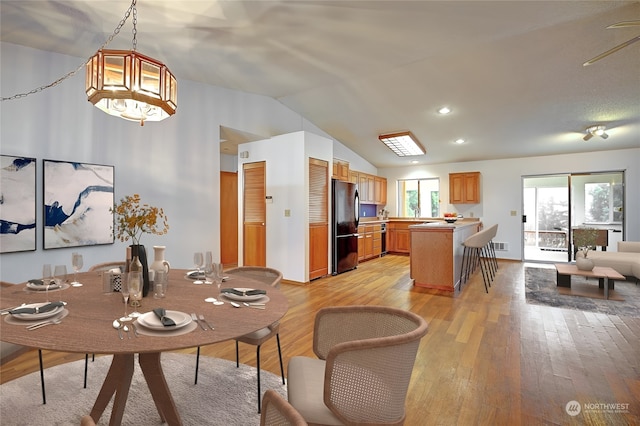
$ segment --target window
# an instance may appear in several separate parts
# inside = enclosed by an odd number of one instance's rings
[[[399,180],[397,185],[398,203],[397,201],[398,210],[397,217],[439,217],[439,207],[440,203],[439,192],[439,178],[429,178],[427,179],[415,179]]]
[[[601,223],[622,222],[622,185],[619,183],[611,183],[601,182],[599,183],[585,183],[585,222],[590,223]]]

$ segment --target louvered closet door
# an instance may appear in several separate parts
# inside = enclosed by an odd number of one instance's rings
[[[243,164],[243,170],[244,179],[243,188],[243,236],[243,266],[266,266],[266,209],[265,198],[266,194],[265,185],[266,162],[263,162]]]
[[[328,275],[328,232],[329,227],[328,216],[328,162],[311,158],[309,160],[309,257],[309,280]]]

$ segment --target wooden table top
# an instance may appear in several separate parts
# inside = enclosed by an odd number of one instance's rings
[[[601,278],[607,278],[614,279],[623,280],[626,278],[620,274],[612,268],[606,267],[595,266],[592,271],[586,271],[578,269],[576,265],[572,264],[564,263],[554,264],[558,273],[562,275],[575,275],[588,277]]]
[[[208,297],[216,296],[218,291],[215,285],[196,285],[185,276],[188,271],[175,269],[170,272],[166,298],[154,299],[152,290],[137,311],[144,313],[159,307],[180,312],[202,314],[216,329],[204,331],[199,327],[193,331],[182,335],[168,336],[155,336],[141,335],[135,338],[121,340],[112,325],[113,321],[124,314],[123,300],[120,293],[102,294],[102,277],[97,272],[87,272],[78,274],[79,281],[85,285],[56,291],[49,291],[49,300],[54,301],[62,300],[68,303],[66,307],[69,313],[60,324],[47,326],[29,332],[24,326],[7,323],[4,315],[0,321],[0,333],[3,341],[30,347],[66,352],[112,354],[159,352],[205,345],[229,340],[260,329],[281,319],[288,309],[288,300],[279,290],[251,278],[233,276],[221,286],[266,289],[269,300],[264,310],[245,307],[235,308],[228,303],[218,306],[203,301]],[[46,302],[45,291],[27,291],[25,283],[0,290],[0,308],[4,309],[26,303]],[[128,312],[133,312],[130,306]]]

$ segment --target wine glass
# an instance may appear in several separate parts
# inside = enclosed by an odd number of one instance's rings
[[[121,292],[124,302],[124,316],[119,319],[122,323],[124,321],[128,321],[131,319],[128,315],[127,311],[127,307],[129,300],[130,295],[129,290],[129,282],[128,278],[126,278],[121,280],[120,292]]]
[[[71,286],[75,287],[79,287],[82,286],[82,283],[78,282],[77,277],[77,273],[82,269],[83,265],[83,258],[82,254],[73,251],[72,256],[72,265],[74,269],[74,279],[72,283],[71,282]]]
[[[203,281],[200,279],[201,275],[200,268],[203,266],[204,262],[203,253],[201,252],[195,252],[194,255],[194,265],[195,265],[197,269],[196,274],[196,280],[192,283],[197,284],[203,284]]]
[[[141,271],[130,271],[128,275],[128,285],[129,295],[131,302],[131,306],[134,307],[134,311],[128,316],[134,318],[138,317],[142,314],[136,310],[142,304],[140,303],[142,296],[142,288],[143,280]]]
[[[207,251],[205,255],[206,261],[205,259],[204,273],[205,279],[204,284],[208,284],[209,285],[213,284],[213,280],[215,271],[213,262],[212,253],[211,251]]]
[[[45,284],[46,301],[49,302],[48,293],[48,289],[50,284],[53,279],[51,264],[44,264],[43,266],[42,279],[44,286]]]
[[[213,264],[214,274],[214,281],[217,287],[218,291],[218,298],[220,295],[220,291],[224,276],[224,267],[222,263],[215,263]]]

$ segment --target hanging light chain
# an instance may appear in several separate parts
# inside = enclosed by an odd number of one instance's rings
[[[132,0],[132,3],[125,13],[123,17],[113,32],[101,46],[98,50],[100,50],[107,46],[120,32],[133,10],[133,50],[136,50],[137,41],[136,37],[137,31],[136,27],[137,19],[136,0]],[[88,58],[74,70],[67,73],[53,82],[28,91],[30,92],[21,93],[8,97],[1,97],[2,102],[26,97],[33,94],[38,93],[55,86],[78,73],[86,64],[90,58]]]

